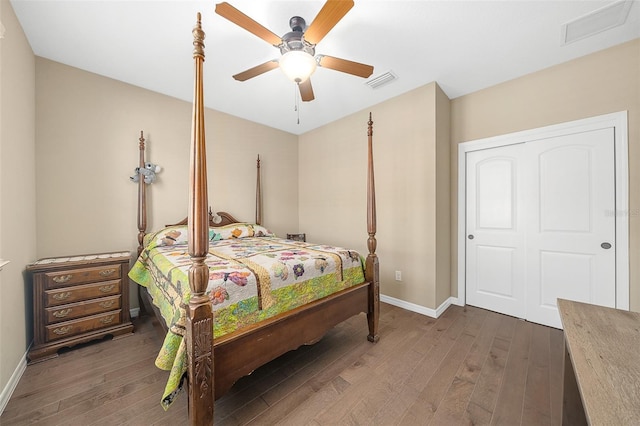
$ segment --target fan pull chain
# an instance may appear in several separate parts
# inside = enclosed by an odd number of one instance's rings
[[[299,97],[299,88],[297,83],[295,86],[294,84],[294,111],[296,111],[297,115],[297,122],[298,126],[300,124]]]

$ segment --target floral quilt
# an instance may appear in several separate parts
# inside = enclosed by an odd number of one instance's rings
[[[281,239],[262,226],[247,223],[209,229],[210,246],[206,262],[210,270],[207,290],[214,314],[214,338],[221,336],[365,281],[363,260],[357,252],[343,248]],[[186,346],[183,339],[186,321],[184,306],[189,302],[188,272],[191,262],[188,253],[187,226],[173,226],[146,236],[144,249],[129,273],[130,279],[147,288],[169,329],[155,364],[160,368],[171,372],[161,403],[166,410],[182,387],[182,381],[187,369]]]

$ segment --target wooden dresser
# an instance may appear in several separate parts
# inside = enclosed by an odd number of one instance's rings
[[[558,299],[558,307],[564,329],[565,352],[562,419],[564,425],[640,425],[640,313],[627,311],[566,300]]]
[[[42,259],[26,267],[33,279],[34,335],[34,343],[28,355],[30,363],[56,357],[59,349],[111,335],[115,337],[132,334],[133,330],[129,309],[129,282],[127,274],[129,269],[130,252],[116,252],[79,256]]]

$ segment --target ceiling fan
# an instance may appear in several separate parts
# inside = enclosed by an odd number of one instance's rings
[[[369,77],[373,72],[373,66],[326,55],[315,54],[315,47],[326,35],[346,14],[354,5],[353,0],[327,0],[311,24],[307,27],[305,20],[298,16],[292,17],[289,22],[292,31],[280,37],[275,34],[254,20],[226,2],[217,4],[215,9],[216,13],[264,40],[280,50],[282,56],[278,59],[271,60],[234,75],[233,78],[239,81],[245,81],[271,70],[280,67],[287,76],[298,85],[302,101],[312,101],[314,97],[313,89],[309,78],[318,66],[365,78]]]

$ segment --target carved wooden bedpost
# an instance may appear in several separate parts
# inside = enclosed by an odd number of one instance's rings
[[[143,242],[147,227],[146,204],[146,186],[144,181],[144,177],[139,175],[138,179],[138,244],[137,255],[139,256],[143,248]],[[139,167],[141,171],[145,166],[145,140],[143,135],[143,131],[141,131],[139,141]]]
[[[189,416],[191,425],[209,425],[213,424],[214,394],[213,331],[213,316],[208,297],[205,293],[209,275],[208,266],[204,263],[209,248],[208,231],[208,205],[206,155],[204,124],[203,80],[202,75],[204,57],[204,41],[205,35],[201,27],[201,14],[197,13],[197,25],[193,29],[194,42],[195,80],[191,147],[190,154],[190,186],[188,220],[189,241],[188,246],[192,264],[188,272],[191,295],[187,309],[186,334],[186,341],[189,366],[188,372],[189,388]]]
[[[262,213],[261,184],[260,163],[260,159],[258,154],[257,161],[257,171],[256,194],[256,215],[255,220],[256,224],[261,225],[262,221]]]
[[[368,171],[367,194],[367,229],[369,237],[367,242],[369,253],[366,259],[365,279],[372,284],[370,285],[369,304],[369,311],[367,315],[369,331],[368,340],[376,343],[379,339],[378,330],[379,308],[379,263],[376,251],[377,242],[375,237],[377,224],[376,225],[376,218],[375,185],[373,159],[373,145],[372,141],[373,133],[373,122],[370,112],[368,124]]]

